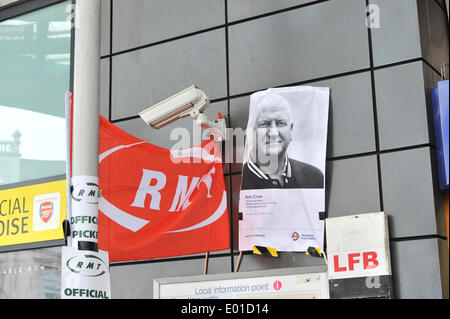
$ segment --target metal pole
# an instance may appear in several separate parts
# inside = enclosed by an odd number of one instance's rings
[[[72,216],[71,220],[72,240],[72,246],[82,250],[98,250],[97,240],[98,224],[98,165],[99,131],[100,78],[100,37],[101,15],[101,0],[77,0],[75,8],[75,37],[74,60],[74,85],[73,144],[72,167]]]

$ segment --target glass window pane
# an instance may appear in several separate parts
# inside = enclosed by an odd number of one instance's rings
[[[71,27],[69,13],[70,1],[66,1],[0,23],[0,185],[10,184],[64,174],[66,150],[65,139],[65,92],[69,90],[70,76],[70,51]]]

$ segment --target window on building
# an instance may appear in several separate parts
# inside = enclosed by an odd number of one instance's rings
[[[4,188],[8,185],[55,177],[65,174],[66,160],[65,96],[70,87],[71,41],[70,1],[65,1],[0,22],[0,187]]]

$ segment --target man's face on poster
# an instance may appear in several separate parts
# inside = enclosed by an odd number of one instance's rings
[[[293,126],[292,121],[292,114],[289,106],[283,99],[278,103],[273,103],[265,104],[260,107],[256,121],[256,140],[258,152],[258,157],[274,157],[285,153],[292,139],[291,135]]]

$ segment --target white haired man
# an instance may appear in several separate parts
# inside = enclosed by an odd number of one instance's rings
[[[248,127],[247,135],[249,146],[249,154],[247,163],[244,163],[241,189],[245,190],[250,189],[291,188],[315,188],[319,189],[324,187],[324,176],[321,170],[309,164],[292,159],[287,156],[287,150],[292,140],[293,118],[290,103],[280,95],[271,93],[264,96],[257,106],[255,116],[254,127]]]

